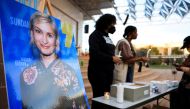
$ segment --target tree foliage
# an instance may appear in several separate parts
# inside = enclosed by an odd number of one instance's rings
[[[175,55],[182,55],[183,53],[182,49],[181,51],[179,47],[175,47],[172,49],[172,53],[170,54]]]
[[[160,55],[159,51],[157,47],[152,47],[151,50],[150,54],[153,55]]]

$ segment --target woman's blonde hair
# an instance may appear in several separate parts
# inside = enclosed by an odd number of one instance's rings
[[[30,19],[30,31],[31,41],[30,39],[31,44],[34,44],[33,35],[32,37],[31,31],[33,30],[35,22],[36,23],[37,22],[41,22],[48,23],[52,25],[54,30],[53,30],[56,37],[56,51],[59,51],[59,39],[58,30],[56,26],[55,22],[52,17],[46,14],[40,13],[41,12],[37,12],[33,14]]]

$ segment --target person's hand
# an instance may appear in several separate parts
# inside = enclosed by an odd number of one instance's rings
[[[113,62],[116,63],[121,63],[122,59],[121,61],[120,57],[116,56],[112,56]]]
[[[182,71],[181,66],[179,65],[177,66],[175,66],[177,71]]]
[[[177,72],[178,71],[182,71],[181,68],[182,67],[176,67]]]
[[[182,71],[181,67],[183,67],[177,63],[174,63],[171,65],[175,66],[176,70],[178,71]]]
[[[181,66],[180,67],[180,71],[185,72],[190,72],[190,68],[189,67]]]
[[[145,57],[141,57],[141,61],[145,62],[149,61],[149,58]]]

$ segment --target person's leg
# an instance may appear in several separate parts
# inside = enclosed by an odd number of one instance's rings
[[[179,108],[177,101],[178,103],[179,95],[179,94],[177,90],[176,90],[170,93],[170,109],[178,109],[178,106]]]
[[[88,77],[89,81],[91,85],[93,93],[93,98],[96,97],[103,96],[104,92],[103,84],[104,84],[101,78],[99,78],[96,76],[90,73],[89,72]]]
[[[104,91],[106,92],[110,92],[111,86],[113,82],[113,74],[110,73],[110,74],[105,77],[106,78],[108,79],[104,79],[105,87],[104,85],[105,89]]]
[[[131,77],[130,81],[133,82],[134,76],[134,65],[132,65],[131,70],[131,76],[130,79]]]
[[[185,89],[185,96],[183,96],[187,99],[185,99],[185,103],[184,107],[186,107],[186,109],[190,109],[190,89],[186,88],[188,89]]]
[[[188,105],[189,105],[188,99],[189,95],[188,97],[189,93],[189,90],[187,93],[187,90],[183,87],[185,86],[179,86],[178,89],[178,93],[175,95],[173,95],[178,97],[175,103],[176,103],[175,108],[173,109],[189,109]]]
[[[104,94],[104,83],[101,78],[99,78],[96,76],[92,74],[88,74],[88,78],[91,85],[93,94],[93,98],[103,96]],[[92,102],[91,107],[91,109],[99,109],[98,105],[96,105],[96,104]]]
[[[188,106],[187,105],[188,109],[190,109],[190,92],[188,92],[188,97],[187,104]]]
[[[97,83],[92,85],[93,94],[93,98],[103,96],[104,94],[104,89],[103,84],[102,86],[99,82]]]
[[[98,84],[94,84],[96,85],[92,85],[93,94],[93,98],[103,96],[104,94],[104,90],[101,85],[100,83],[98,87]],[[100,109],[100,107],[94,103],[92,101],[91,108],[92,109]]]
[[[142,62],[139,62],[139,65],[138,72],[141,72],[142,70]]]
[[[132,67],[128,66],[127,75],[126,74],[127,78],[126,76],[126,82],[131,82],[130,78],[131,74],[131,68]]]
[[[133,82],[134,69],[134,67],[135,66],[132,65],[128,66],[128,69],[126,82]]]

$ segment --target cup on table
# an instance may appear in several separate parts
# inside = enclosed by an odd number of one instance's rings
[[[104,92],[104,99],[109,100],[110,98],[110,93],[108,92]]]

